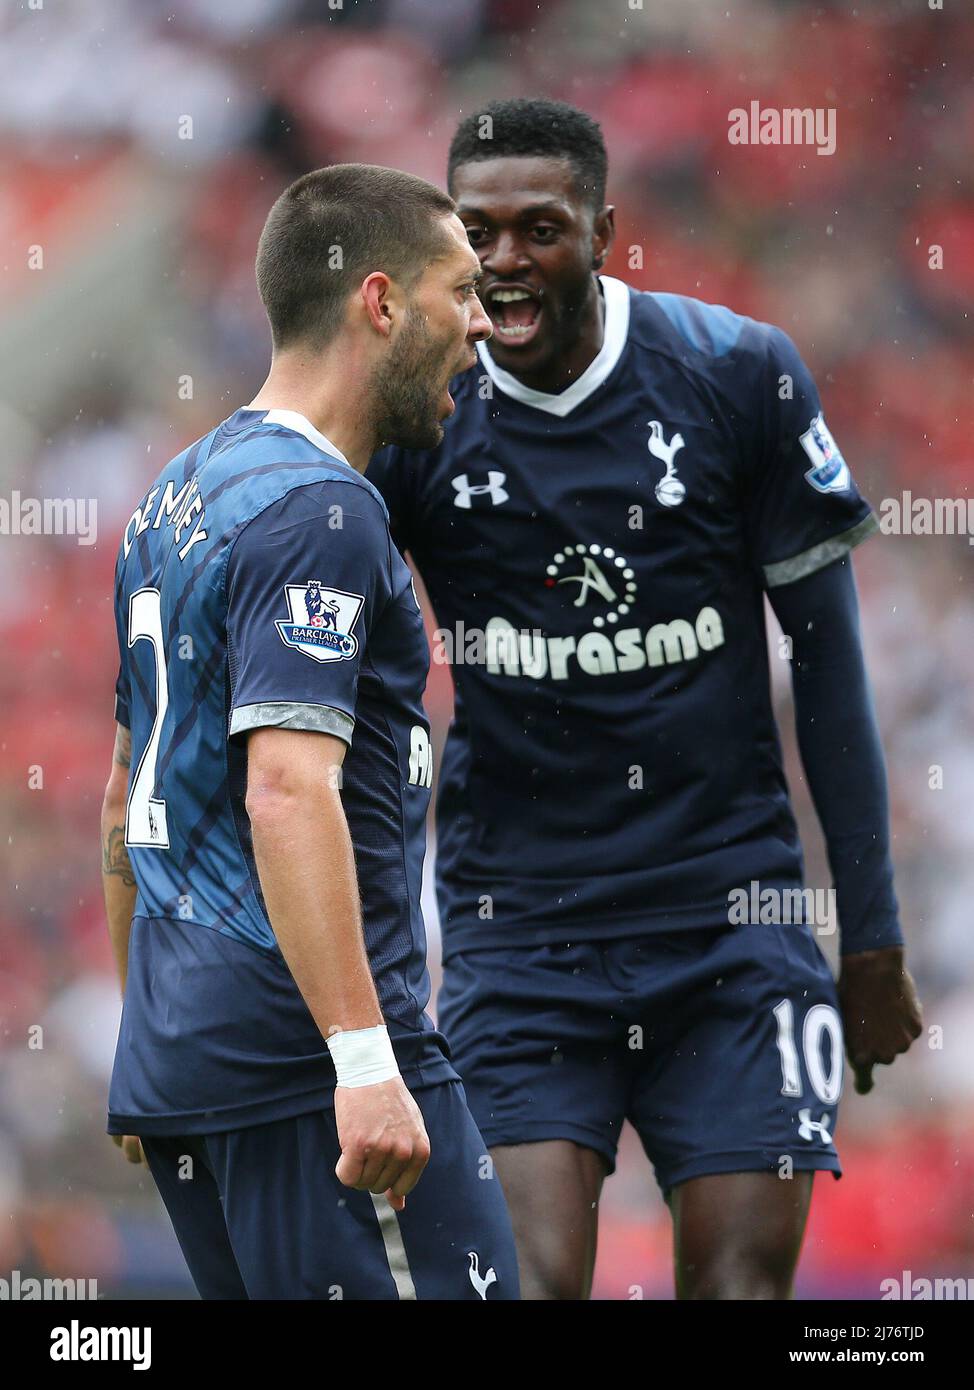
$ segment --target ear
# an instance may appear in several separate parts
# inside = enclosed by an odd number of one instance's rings
[[[608,205],[594,218],[592,247],[593,257],[593,269],[600,270],[608,258],[615,236],[614,206]]]
[[[391,278],[382,272],[372,272],[362,283],[360,290],[361,299],[370,325],[385,338],[391,334],[394,315],[396,311],[396,293]]]

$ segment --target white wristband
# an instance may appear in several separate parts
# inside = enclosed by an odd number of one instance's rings
[[[386,1024],[364,1029],[335,1031],[326,1041],[335,1066],[337,1086],[360,1087],[380,1083],[397,1077],[400,1073]]]

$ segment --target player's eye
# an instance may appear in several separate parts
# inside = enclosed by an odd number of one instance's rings
[[[466,229],[469,243],[470,241],[471,246],[476,246],[483,243],[487,238],[487,232],[483,227],[469,226]]]
[[[558,234],[558,228],[550,224],[536,224],[532,229],[532,235],[537,239],[543,242],[549,242],[555,239]]]

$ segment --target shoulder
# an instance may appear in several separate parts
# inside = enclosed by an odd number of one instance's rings
[[[283,485],[253,505],[241,520],[237,550],[258,538],[295,536],[303,532],[312,547],[318,547],[326,537],[330,546],[344,544],[359,547],[385,549],[389,532],[389,515],[383,498],[374,486],[354,473],[324,469],[318,476],[283,479]]]
[[[771,364],[780,361],[791,362],[798,358],[797,350],[788,335],[776,326],[737,312],[727,306],[709,303],[689,296],[657,291],[641,291],[630,288],[630,341],[637,347],[676,354],[689,365],[704,370],[710,366],[737,369],[746,374],[762,372]]]
[[[232,574],[253,562],[262,566],[283,550],[293,558],[303,557],[310,562],[326,550],[333,556],[355,554],[360,562],[370,566],[387,563],[390,550],[388,509],[378,489],[344,461],[325,452],[314,443],[293,436],[285,440],[273,439],[266,472],[259,464],[255,470],[253,447],[242,450],[243,475],[248,479],[246,490],[234,512],[234,535],[228,558],[228,572]]]
[[[312,438],[267,418],[235,432],[222,426],[200,475],[200,490],[226,497],[244,525],[269,511],[291,514],[295,518],[327,512],[332,506],[354,506],[358,512],[373,513],[388,525],[388,512],[379,490],[332,449],[328,440],[311,430]]]
[[[373,483],[349,467],[331,468],[325,466],[314,479],[288,478],[277,500],[277,506],[296,515],[323,513],[337,505],[355,509],[356,515],[362,515],[388,526],[388,511],[383,496]]]

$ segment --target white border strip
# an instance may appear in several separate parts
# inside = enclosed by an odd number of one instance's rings
[[[411,1273],[397,1214],[383,1195],[370,1194],[375,1210],[386,1253],[389,1269],[395,1284],[400,1301],[418,1301]]]
[[[818,571],[846,555],[864,540],[881,529],[874,513],[870,512],[860,523],[845,532],[826,540],[790,559],[763,566],[766,588],[770,589],[787,585]]]
[[[264,413],[264,423],[281,426],[302,435],[321,450],[347,464],[348,460],[344,455],[332,442],[313,426],[304,415],[296,411],[281,409],[273,409]]]

